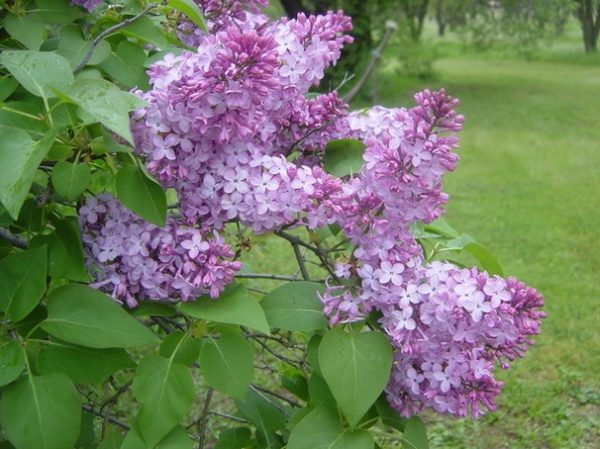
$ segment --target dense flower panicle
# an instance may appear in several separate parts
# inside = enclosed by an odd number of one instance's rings
[[[241,27],[245,26],[249,22],[253,22],[258,19],[260,23],[265,23],[268,19],[264,16],[260,15],[260,8],[268,6],[268,0],[193,0],[200,8],[205,18],[207,27],[211,34],[215,33],[225,28],[235,25]],[[190,21],[184,19],[178,28],[178,36],[182,43],[191,47],[197,47],[201,45],[206,35],[203,31]]]
[[[132,127],[136,141],[136,150],[147,158],[149,169],[165,187],[175,188],[179,195],[180,209],[190,225],[199,222],[219,229],[228,221],[238,220],[258,233],[272,230],[285,224],[318,226],[334,221],[331,209],[342,184],[324,172],[316,163],[335,129],[335,120],[346,115],[346,107],[335,93],[319,95],[315,98],[305,99],[308,89],[320,80],[324,67],[337,59],[342,45],[349,40],[340,34],[350,28],[350,19],[340,14],[330,13],[318,18],[299,16],[298,20],[283,20],[270,27],[267,32],[231,26],[204,38],[196,53],[186,52],[179,56],[170,56],[153,66],[149,72],[153,90],[140,94],[150,105],[135,114]],[[306,70],[291,77],[281,69],[294,61],[309,61],[311,70],[321,67],[317,72]],[[286,159],[292,154],[300,155],[293,163]]]
[[[91,13],[98,6],[103,3],[103,0],[72,0],[70,3],[71,6],[79,6],[86,9]]]
[[[97,279],[92,286],[105,292],[130,307],[135,307],[142,300],[173,301],[193,300],[205,293],[216,298],[227,284],[231,284],[235,272],[241,269],[241,262],[226,260],[235,256],[229,245],[225,245],[219,234],[184,226],[170,217],[164,229],[144,221],[126,209],[115,199],[106,193],[93,197],[89,197],[79,210],[79,219],[89,267]]]
[[[434,262],[421,270],[422,277],[408,285],[405,294],[398,297],[395,309],[382,310],[381,323],[396,349],[395,361],[391,378],[386,390],[391,403],[406,417],[427,406],[441,413],[450,413],[457,416],[481,416],[486,410],[495,410],[495,398],[500,392],[501,383],[492,378],[495,361],[505,368],[509,368],[509,362],[523,355],[530,341],[529,336],[539,334],[541,318],[546,315],[537,309],[543,305],[540,293],[511,278],[505,280],[474,269],[459,269],[448,263]]]

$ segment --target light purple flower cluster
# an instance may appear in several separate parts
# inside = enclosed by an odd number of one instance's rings
[[[344,124],[342,135],[364,141],[367,145],[364,155],[365,162],[359,174],[348,182],[340,196],[336,222],[342,226],[344,233],[355,246],[351,260],[347,264],[338,264],[336,276],[346,281],[341,285],[330,285],[322,297],[325,311],[332,323],[357,321],[364,318],[373,308],[384,309],[403,292],[408,282],[418,277],[418,271],[423,263],[422,249],[407,226],[419,220],[429,222],[441,215],[447,196],[441,190],[441,178],[445,172],[454,169],[458,157],[450,151],[457,144],[453,133],[460,129],[463,118],[453,111],[458,102],[442,90],[438,92],[425,91],[415,96],[418,106],[411,109],[388,109],[376,107],[369,111],[350,114]]]
[[[493,378],[494,364],[498,363],[506,370],[510,361],[522,356],[531,342],[528,338],[540,332],[540,320],[546,315],[537,309],[543,305],[540,293],[511,278],[505,280],[497,276],[492,277],[475,269],[459,269],[448,263],[435,262],[421,270],[423,277],[407,284],[403,294],[396,298],[395,307],[383,310],[382,325],[390,337],[396,350],[391,379],[386,390],[391,404],[405,416],[417,413],[424,407],[429,407],[438,412],[462,416],[480,417],[487,410],[495,410],[495,397],[499,394],[502,384]]]
[[[121,205],[118,201],[107,193],[88,198],[79,210],[79,217],[83,240],[91,270],[97,280],[92,286],[101,290],[130,307],[135,307],[140,300],[177,301],[193,300],[204,293],[216,298],[228,283],[232,282],[235,271],[241,270],[241,262],[226,260],[235,256],[229,245],[225,244],[218,233],[186,227],[172,218],[168,219],[165,228],[160,228],[141,219]]]
[[[237,220],[259,233],[275,229],[282,225],[303,224],[303,214],[317,204],[324,205],[341,189],[341,182],[328,175],[318,166],[291,162],[286,158],[295,152],[303,154],[307,162],[315,152],[323,150],[335,119],[345,114],[345,107],[335,93],[320,95],[309,100],[305,96],[308,89],[322,78],[324,68],[339,56],[341,46],[350,39],[342,34],[350,28],[350,19],[340,14],[330,13],[326,16],[283,20],[257,30],[250,27],[231,26],[204,38],[196,53],[186,52],[176,57],[170,56],[152,67],[149,73],[153,89],[139,95],[150,104],[135,114],[132,128],[136,142],[136,151],[146,157],[149,169],[164,186],[174,188],[179,194],[179,208],[189,224],[201,223],[221,229],[226,222]],[[320,219],[320,215],[311,214],[308,218],[313,226],[325,224],[331,217]],[[310,56],[310,67],[306,62]]]
[[[72,6],[78,6],[84,8],[88,10],[88,12],[93,12],[94,9],[98,6],[103,3],[103,0],[72,0],[70,4]]]
[[[454,133],[460,129],[463,118],[453,111],[458,102],[442,92],[425,91],[415,96],[417,108],[389,110],[377,107],[365,113],[353,113],[348,116],[343,129],[344,136],[363,140],[367,145],[364,155],[365,162],[359,174],[344,186],[345,203],[353,206],[340,208],[336,220],[354,246],[351,257],[336,265],[336,282],[330,281],[321,300],[332,324],[361,320],[375,311],[395,350],[395,360],[387,392],[390,403],[407,417],[425,407],[459,416],[480,416],[485,408],[493,411],[502,384],[493,378],[493,367],[497,362],[505,369],[516,356],[522,356],[530,342],[527,337],[539,333],[540,321],[545,315],[536,309],[543,305],[540,294],[513,279],[506,280],[473,270],[459,270],[454,265],[438,262],[424,264],[422,251],[409,229],[409,224],[419,221],[429,222],[440,216],[447,197],[441,190],[441,175],[454,168],[458,157],[450,151],[457,143]]]

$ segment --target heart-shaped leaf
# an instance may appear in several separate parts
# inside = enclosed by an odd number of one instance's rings
[[[392,366],[392,350],[390,342],[381,332],[346,332],[336,328],[327,333],[320,344],[318,356],[320,369],[332,393],[351,426],[356,425],[369,408],[376,400],[387,384]]]

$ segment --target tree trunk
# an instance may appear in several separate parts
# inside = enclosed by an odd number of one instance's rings
[[[578,0],[579,7],[577,11],[578,18],[581,24],[584,44],[585,53],[593,53],[597,52],[597,43],[600,30],[600,0]]]

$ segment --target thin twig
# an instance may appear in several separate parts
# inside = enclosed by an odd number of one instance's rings
[[[262,341],[255,337],[252,337],[254,341],[255,341],[264,349],[275,357],[284,362],[302,371],[302,367],[303,361],[301,360],[297,360],[291,359],[280,354],[271,349],[266,343]]]
[[[12,245],[16,247],[24,250],[28,248],[27,240],[22,237],[13,234],[5,228],[0,227],[0,238],[10,241]]]
[[[198,448],[203,449],[204,447],[206,435],[205,436],[206,429],[209,413],[210,404],[214,390],[212,387],[209,387],[203,409],[201,418],[199,422],[199,430],[200,436]]]
[[[274,233],[280,236],[285,239],[291,244],[297,261],[303,278],[305,280],[310,280],[310,277],[305,265],[303,256],[300,251],[300,245],[304,246],[302,240],[296,236],[287,233],[282,231],[278,231]]]
[[[283,231],[276,231],[275,234],[289,241],[294,248],[297,259],[299,252],[298,246],[302,246],[313,252],[320,260],[323,266],[338,283],[340,279],[336,276],[331,264],[330,260],[327,255],[327,250],[323,249],[317,241],[317,246],[310,245],[298,237]],[[300,269],[306,271],[306,267],[304,265],[304,259],[301,264],[299,259]],[[308,281],[308,278],[304,279]]]
[[[270,274],[254,273],[239,273],[241,274],[236,274],[236,278],[262,279],[267,279],[276,280],[287,281],[294,282],[302,280],[298,278],[293,276],[286,276]]]
[[[262,394],[260,390],[253,385],[250,385],[250,389],[252,389],[252,390],[266,401],[268,402],[279,411],[288,417],[290,417],[290,414],[284,409],[275,402],[270,399],[263,394]]]
[[[130,430],[130,426],[116,419],[111,417],[107,414],[96,410],[89,406],[84,404],[82,404],[82,409],[87,412],[103,418],[104,418],[104,420],[116,425],[126,430]]]
[[[104,439],[107,429],[108,422],[113,422],[111,416],[110,418],[110,413],[112,409],[116,404],[119,397],[125,393],[133,383],[133,380],[130,380],[124,384],[120,387],[112,386],[117,389],[117,393],[103,403],[100,409],[100,413],[104,413],[104,415],[98,415],[104,417],[101,433],[101,438]]]
[[[214,411],[209,411],[208,413],[209,415],[213,415],[232,420],[236,422],[247,424],[249,422],[245,419],[223,413]]]
[[[342,96],[343,100],[348,103],[356,96],[376,67],[377,63],[382,52],[394,32],[397,28],[397,24],[391,20],[386,23],[386,31],[381,41],[372,53],[372,58],[361,77],[353,87],[352,89]]]
[[[283,395],[258,385],[252,384],[251,387],[256,390],[258,390],[272,396],[277,398],[293,406],[299,408],[303,406],[298,402]]]
[[[289,150],[290,153],[296,149],[303,142],[309,137],[314,134],[320,131],[321,131],[330,125],[336,120],[340,117],[333,117],[324,123],[324,124],[317,128],[315,128],[311,130],[305,135],[295,142],[293,143]]]
[[[149,5],[136,15],[117,24],[107,29],[98,35],[92,42],[88,51],[81,62],[74,68],[73,73],[79,72],[88,63],[94,52],[96,48],[103,39],[113,33],[119,30],[128,26],[140,18],[145,15],[150,11],[158,6],[158,3],[150,3]]]

